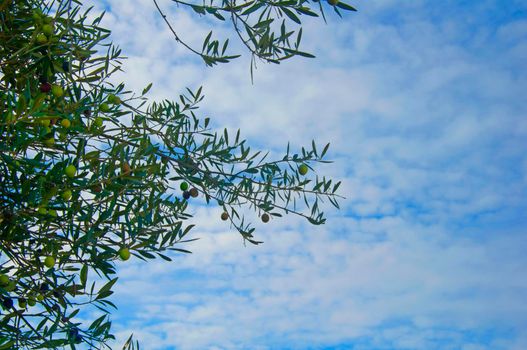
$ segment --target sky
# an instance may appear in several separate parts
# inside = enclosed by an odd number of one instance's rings
[[[116,77],[137,92],[152,81],[151,99],[175,99],[187,88],[203,86],[205,97],[198,114],[210,117],[213,128],[241,129],[250,146],[284,155],[288,141],[296,151],[316,140],[318,144],[332,143],[327,156],[335,162],[315,167],[316,173],[343,181],[341,211],[327,206],[328,223],[316,227],[292,215],[263,224],[256,221],[256,238],[266,243],[258,246],[244,245],[239,234],[219,219],[220,209],[197,201],[190,209],[197,226],[190,236],[201,239],[185,246],[193,254],[173,254],[174,262],[132,260],[118,263],[119,279],[113,299],[120,309],[112,313],[113,329],[120,345],[132,332],[144,349],[466,349],[527,349],[527,154],[527,106],[524,95],[527,90],[527,2],[514,0],[447,1],[350,1],[359,11],[345,14],[343,20],[330,14],[328,22],[306,18],[304,29],[304,48],[318,56],[314,59],[298,58],[280,65],[259,64],[251,84],[248,53],[236,41],[232,29],[177,7],[169,0],[159,1],[182,38],[199,47],[211,27],[221,36],[230,37],[234,48],[245,55],[229,64],[209,68],[176,43],[149,0],[93,1],[97,11],[107,9],[103,24],[113,31],[112,39],[128,57],[123,66],[125,73]]]

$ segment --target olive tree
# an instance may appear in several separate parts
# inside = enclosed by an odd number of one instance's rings
[[[252,151],[240,134],[211,129],[208,118],[197,117],[198,104],[203,100],[202,89],[189,90],[171,100],[151,101],[147,96],[151,84],[140,93],[126,90],[125,83],[111,84],[109,77],[121,68],[122,51],[110,41],[110,31],[100,25],[102,15],[92,18],[79,0],[1,0],[0,6],[0,298],[2,309],[0,317],[0,349],[56,348],[82,346],[92,348],[109,348],[108,341],[113,339],[109,314],[115,306],[109,298],[116,280],[115,260],[161,258],[170,261],[170,251],[187,252],[180,244],[194,240],[189,237],[192,202],[198,197],[209,205],[222,207],[218,225],[229,225],[247,242],[258,244],[251,221],[259,217],[264,223],[288,213],[302,216],[314,225],[324,224],[325,218],[320,203],[327,201],[337,207],[339,183],[316,174],[316,165],[323,162],[329,145],[317,148],[314,141],[309,147],[291,151],[289,147],[280,159],[268,160],[266,154]],[[241,2],[230,0],[191,3],[175,0],[182,7],[188,7],[201,16],[210,16],[232,23],[234,35],[239,37],[252,56],[251,70],[258,61],[276,63],[294,56],[312,56],[301,50],[301,17],[324,15],[324,9],[354,10],[352,6],[332,0],[325,4],[312,0],[252,0]],[[229,53],[228,40],[220,43],[209,33],[201,48],[192,48],[174,29],[156,0],[152,2],[160,17],[169,26],[177,42],[202,58],[207,65],[229,62],[239,56]],[[75,316],[86,307],[96,308],[101,316],[85,324]],[[138,346],[129,340],[125,348]]]

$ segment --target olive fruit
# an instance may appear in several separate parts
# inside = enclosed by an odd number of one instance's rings
[[[20,297],[19,299],[18,297],[18,304],[20,308],[25,309],[27,306],[27,302],[25,298]]]
[[[122,247],[118,252],[120,258],[124,261],[128,260],[129,259],[131,254],[130,253],[129,249],[126,247]]]
[[[104,113],[108,112],[110,111],[110,107],[109,106],[107,103],[103,103],[99,106],[99,110]]]
[[[13,301],[10,297],[6,297],[2,300],[2,304],[4,308],[5,309],[11,309],[13,306]]]
[[[37,35],[36,40],[37,43],[42,45],[47,43],[48,41],[48,39],[46,35],[42,33],[41,33]]]
[[[37,211],[38,213],[38,214],[42,215],[46,215],[48,212],[46,208],[44,207],[39,207]]]
[[[130,165],[126,162],[124,162],[121,166],[121,170],[123,175],[129,175],[131,171]]]
[[[69,128],[71,125],[71,121],[67,119],[62,119],[61,122],[61,126],[65,128]]]
[[[50,36],[53,34],[53,26],[49,24],[46,24],[42,26],[42,33],[49,37]]]
[[[121,99],[117,96],[113,94],[109,94],[111,95],[108,95],[107,100],[108,103],[117,105],[121,103]]]
[[[45,145],[49,148],[53,147],[55,144],[55,139],[54,137],[51,137],[47,138],[43,141],[44,145]]]
[[[42,18],[40,13],[36,11],[35,10],[32,14],[32,19],[36,22],[38,23],[39,22],[43,19]]]
[[[61,196],[64,201],[67,201],[71,199],[72,195],[72,191],[70,190],[65,190],[62,194]]]
[[[268,214],[266,213],[264,213],[261,217],[262,222],[266,223],[268,222],[270,218]]]
[[[3,288],[7,291],[10,292],[15,290],[18,282],[17,280],[10,280],[8,285],[5,287]]]
[[[79,332],[77,328],[76,327],[72,327],[72,328],[68,330],[68,337],[71,339],[76,339],[76,338],[79,334]]]
[[[58,98],[62,97],[64,95],[64,91],[62,87],[58,85],[53,85],[51,91],[52,95]]]
[[[195,188],[191,188],[189,191],[190,195],[194,198],[198,197],[199,193],[197,189]]]
[[[93,122],[93,126],[99,128],[97,127],[101,127],[103,124],[103,119],[99,117],[97,117]]]
[[[0,274],[0,287],[4,287],[8,286],[10,281],[8,276],[4,274]]]
[[[51,84],[47,82],[43,82],[40,86],[40,91],[44,93],[48,93],[50,92],[52,88]]]
[[[64,72],[69,73],[70,71],[70,65],[68,61],[63,61],[62,66],[62,70],[63,68]]]
[[[92,189],[94,193],[98,193],[102,192],[102,188],[103,189],[101,184],[99,183],[92,185]]]
[[[55,264],[55,258],[51,256],[47,256],[44,261],[44,265],[48,268],[53,268],[53,267]]]
[[[302,175],[306,175],[308,171],[308,166],[305,164],[301,164],[298,169],[299,174]]]
[[[68,165],[65,169],[65,173],[69,178],[73,178],[75,175],[77,170],[75,166],[73,165]]]

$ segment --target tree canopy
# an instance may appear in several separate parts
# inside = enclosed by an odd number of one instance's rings
[[[292,213],[303,217],[313,224],[323,224],[326,220],[320,203],[326,200],[338,208],[338,183],[316,173],[316,164],[323,163],[329,144],[318,148],[315,142],[295,152],[288,145],[283,157],[268,161],[266,153],[252,150],[239,131],[211,130],[209,118],[198,117],[198,105],[203,99],[202,88],[188,89],[174,100],[152,101],[147,97],[151,84],[139,93],[127,90],[125,83],[111,84],[109,77],[121,68],[122,52],[110,40],[110,31],[100,25],[102,14],[90,20],[89,11],[78,0],[1,0],[0,5],[0,152],[0,298],[3,311],[0,317],[0,349],[59,348],[83,345],[96,349],[109,347],[108,341],[113,339],[109,314],[116,306],[109,298],[117,280],[115,262],[133,257],[144,260],[158,258],[170,261],[170,251],[189,252],[180,245],[195,240],[187,235],[193,226],[185,223],[191,216],[193,202],[200,199],[223,209],[217,225],[228,224],[248,242],[258,244],[251,221],[257,217],[264,222]],[[178,4],[189,7],[201,16],[213,16],[220,21],[231,21],[234,31],[253,57],[252,68],[257,60],[274,63],[296,56],[312,56],[301,50],[301,17],[324,15],[323,9],[354,10],[352,6],[332,0],[327,5],[317,1],[295,0],[273,1],[255,0],[243,2],[223,1],[195,4],[175,0]],[[228,53],[228,40],[221,43],[208,34],[201,49],[191,48],[174,29],[158,2],[153,1],[162,19],[170,26],[177,41],[202,58],[208,66],[231,61],[239,55]],[[102,315],[88,324],[80,323],[75,316],[88,305],[97,308]],[[136,347],[130,340],[125,347]]]

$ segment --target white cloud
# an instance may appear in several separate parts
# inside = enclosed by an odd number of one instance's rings
[[[149,323],[148,332],[169,337],[158,343],[147,343],[149,347],[168,348],[205,348],[212,345],[257,344],[260,336],[267,335],[270,348],[286,345],[333,342],[357,336],[369,336],[376,327],[393,319],[408,319],[414,332],[418,329],[425,331],[446,327],[456,331],[469,330],[506,319],[525,324],[525,310],[519,302],[527,285],[526,281],[509,279],[521,271],[522,262],[518,260],[526,244],[517,238],[504,239],[496,238],[484,244],[465,239],[453,239],[446,233],[398,219],[381,219],[359,224],[359,220],[347,220],[350,236],[339,236],[322,229],[303,233],[278,230],[264,233],[265,245],[257,249],[242,248],[229,232],[206,236],[202,241],[194,246],[195,255],[177,258],[174,264],[152,262],[140,267],[121,270],[123,280],[117,289],[125,308],[122,317],[128,317],[132,309],[136,316],[128,329],[144,329],[143,322]],[[367,234],[378,235],[386,234],[391,237],[381,242],[361,241]],[[150,278],[137,278],[134,274],[138,271]],[[387,330],[384,342],[391,339]],[[196,339],[194,333],[200,331],[201,337]],[[494,247],[497,252],[489,252],[489,247]]]

